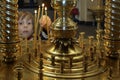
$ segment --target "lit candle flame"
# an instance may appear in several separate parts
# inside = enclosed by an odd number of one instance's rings
[[[47,7],[45,7],[45,14],[47,17]]]
[[[92,3],[94,0],[91,0]]]
[[[42,7],[46,6],[44,5],[46,4],[42,3]]]
[[[45,4],[43,2],[42,7],[42,12],[41,16],[43,16],[44,12],[44,8]]]
[[[34,16],[35,21],[34,24],[35,22],[34,28],[35,26],[34,30],[35,34],[34,32],[34,47],[36,50],[36,45],[37,35],[36,37],[37,33],[37,23],[36,25],[37,17],[37,10],[34,10],[35,18]]]

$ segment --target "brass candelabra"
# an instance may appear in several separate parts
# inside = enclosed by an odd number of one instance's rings
[[[34,45],[34,41],[29,41],[28,40],[27,45],[25,40],[20,41],[18,36],[17,23],[17,0],[1,0],[0,3],[3,5],[0,5],[0,11],[1,15],[0,20],[1,23],[0,28],[0,53],[2,53],[0,58],[0,79],[3,80],[94,80],[92,79],[99,80],[119,80],[120,64],[119,59],[115,60],[115,61],[108,58],[107,58],[105,54],[112,51],[116,48],[110,49],[113,47],[106,44],[112,42],[116,43],[116,40],[115,41],[108,39],[107,35],[111,36],[106,31],[105,38],[101,40],[101,35],[99,31],[96,38],[95,40],[93,36],[89,36],[86,40],[84,37],[85,33],[83,32],[80,33],[79,39],[76,39],[75,35],[77,34],[77,27],[76,23],[72,21],[69,17],[69,14],[73,7],[75,7],[77,0],[51,0],[51,5],[56,11],[59,17],[53,22],[51,27],[50,28],[52,32],[52,37],[48,37],[51,39],[44,41],[39,40],[35,40],[38,45],[37,44],[35,48],[31,47]],[[108,3],[113,3],[115,6],[116,2],[119,4],[119,1],[115,0],[110,0],[110,2],[106,3],[106,7],[110,6],[112,5]],[[104,29],[112,32],[113,29],[109,28]],[[99,45],[103,42],[107,43],[104,45]],[[106,26],[109,25],[107,22],[105,22]],[[116,7],[115,10],[119,10],[118,7]],[[111,18],[107,18],[107,15],[106,19],[112,20]],[[117,15],[112,14],[115,18]],[[117,50],[119,54],[119,48],[117,48]],[[106,15],[111,13],[109,13],[108,14],[106,10]],[[108,22],[112,24],[114,23]]]
[[[100,57],[98,56],[101,54],[98,54],[99,50],[100,49],[96,49],[97,45],[93,43],[93,37],[89,37],[88,42],[87,44],[86,42],[83,37],[84,37],[82,33],[81,34],[79,40],[79,42],[76,41],[78,41],[75,37],[77,31],[77,27],[76,23],[72,21],[69,17],[70,11],[71,11],[73,7],[75,7],[77,0],[51,0],[51,5],[55,10],[57,13],[59,17],[53,22],[51,27],[52,33],[52,37],[50,42],[44,41],[42,41],[42,48],[37,52],[40,52],[36,54],[39,56],[36,56],[32,55],[37,53],[32,52],[35,51],[30,48],[27,50],[33,50],[25,52],[28,53],[22,57],[24,57],[23,60],[24,63],[26,68],[35,73],[39,76],[40,79],[44,79],[48,78],[53,79],[80,79],[89,78],[92,76],[99,74],[101,74],[106,71],[107,67],[106,68],[106,63],[104,59],[104,56]],[[78,43],[80,42],[81,44]],[[105,64],[102,64],[103,63]]]

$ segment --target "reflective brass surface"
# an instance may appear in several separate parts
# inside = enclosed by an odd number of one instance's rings
[[[119,11],[120,11],[119,6],[120,8],[119,4],[120,6],[120,1],[118,0],[106,0],[105,15],[105,31],[104,29],[105,33],[104,39],[105,41],[105,45],[104,43],[107,54],[106,55],[114,58],[118,58],[119,52],[118,54],[118,50],[120,49],[120,27],[119,26],[120,20],[118,16],[120,16]]]
[[[97,20],[97,30],[101,29],[101,23],[104,19],[104,11],[105,13],[104,9],[105,11],[104,6],[101,6],[97,5],[99,6],[95,7],[94,6],[87,9],[90,10],[93,14],[94,15],[96,22]]]
[[[51,4],[54,9],[58,12],[59,17],[53,22],[51,27],[52,31],[53,37],[50,42],[48,40],[48,42],[46,41],[42,43],[42,47],[39,55],[41,56],[35,58],[32,56],[30,60],[30,56],[29,54],[29,59],[27,59],[27,54],[25,57],[24,55],[23,61],[25,65],[25,67],[29,69],[31,71],[39,75],[39,78],[44,78],[48,77],[52,79],[75,79],[88,78],[99,74],[103,74],[106,73],[107,69],[106,62],[104,58],[99,58],[98,53],[99,50],[97,50],[91,46],[95,46],[96,45],[91,45],[92,42],[90,37],[89,43],[85,43],[86,47],[84,49],[81,47],[79,46],[82,45],[78,43],[76,38],[75,37],[77,28],[76,23],[72,21],[69,17],[69,14],[71,10],[76,4],[76,1],[78,0],[51,0]],[[29,61],[27,62],[26,63],[26,59]],[[108,77],[103,77],[106,78]],[[87,40],[86,42],[88,42]],[[95,54],[92,54],[93,53]]]
[[[88,39],[84,39],[84,32],[80,33],[79,39],[75,38],[77,28],[76,23],[73,22],[69,17],[69,13],[72,8],[76,5],[76,0],[51,0],[51,4],[53,8],[55,8],[58,12],[59,18],[52,24],[51,28],[53,32],[53,36],[50,40],[42,41],[37,41],[38,44],[36,45],[37,49],[33,49],[34,43],[34,41],[28,41],[27,46],[25,40],[21,40],[21,42],[22,43],[19,43],[17,27],[17,0],[10,0],[12,1],[6,0],[7,1],[1,0],[0,3],[5,5],[0,5],[0,11],[1,15],[0,20],[1,25],[0,26],[0,56],[0,80],[118,80],[120,79],[119,74],[120,76],[120,57],[119,55],[117,59],[113,59],[106,57],[105,53],[108,50],[104,49],[103,41],[104,43],[108,44],[111,41],[107,38],[101,40],[101,34],[98,30],[97,39],[96,41],[93,36],[89,36]],[[106,48],[109,48],[107,44],[106,46]],[[107,20],[111,22],[111,19]],[[21,44],[21,51],[20,48],[20,44]],[[111,48],[109,51],[112,50]],[[6,12],[6,14],[3,13]],[[114,0],[117,1],[119,0]],[[108,25],[110,24],[105,24]],[[119,49],[118,52],[119,54]]]
[[[18,10],[17,1],[18,0],[10,0],[12,1],[6,0],[1,0],[0,3],[1,3],[0,10],[1,15],[0,20],[1,25],[0,26],[0,53],[4,55],[4,61],[10,63],[8,62],[13,62],[15,60],[16,54],[17,53],[18,55],[20,48],[19,44],[18,29],[18,24],[17,26],[18,19],[18,15],[17,15],[18,13],[17,8]]]
[[[71,11],[74,6],[75,8],[76,2],[76,0],[71,0],[73,1],[69,0],[51,0],[51,6],[58,12],[56,13],[60,16],[53,22],[51,29],[53,30],[53,36],[56,38],[68,38],[75,37],[76,32],[77,28],[76,23],[72,21],[69,17],[70,15],[70,11]],[[68,34],[70,35],[67,35]]]

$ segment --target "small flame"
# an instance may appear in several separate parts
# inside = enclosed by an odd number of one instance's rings
[[[46,4],[42,3],[42,7],[46,6],[44,5]]]
[[[91,0],[92,3],[94,0]]]
[[[46,12],[47,11],[47,7],[45,7]]]

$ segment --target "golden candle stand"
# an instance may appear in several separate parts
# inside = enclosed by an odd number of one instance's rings
[[[15,15],[11,15],[12,11],[17,12],[17,0],[12,0],[10,1],[6,0],[2,0],[4,1],[0,1],[0,3],[4,4],[3,6],[2,4],[3,10],[1,7],[0,13],[2,13],[0,20],[2,22],[0,26],[1,30],[0,33],[2,33],[0,37],[1,41],[0,42],[0,71],[1,69],[0,76],[0,80],[94,80],[92,79],[99,80],[119,80],[120,78],[119,76],[120,68],[119,69],[120,64],[119,59],[115,60],[112,60],[106,57],[105,52],[103,45],[98,45],[100,41],[99,40],[100,37],[96,37],[99,39],[95,40],[93,36],[89,36],[89,38],[88,39],[84,39],[84,33],[80,33],[80,35],[79,40],[75,38],[77,28],[76,23],[75,23],[69,18],[69,14],[72,9],[76,4],[76,0],[51,0],[51,4],[53,8],[57,11],[57,13],[59,16],[52,24],[51,28],[52,32],[52,38],[50,38],[50,40],[43,41],[45,40],[36,40],[37,45],[36,46],[36,50],[34,47],[33,49],[34,41],[28,41],[27,46],[26,48],[26,44],[24,40],[20,41],[17,35],[18,34],[17,27],[17,15],[15,19]],[[11,16],[9,16],[4,14],[4,12],[5,12]],[[8,24],[11,23],[12,27]],[[16,8],[13,8],[13,4],[14,6]]]

